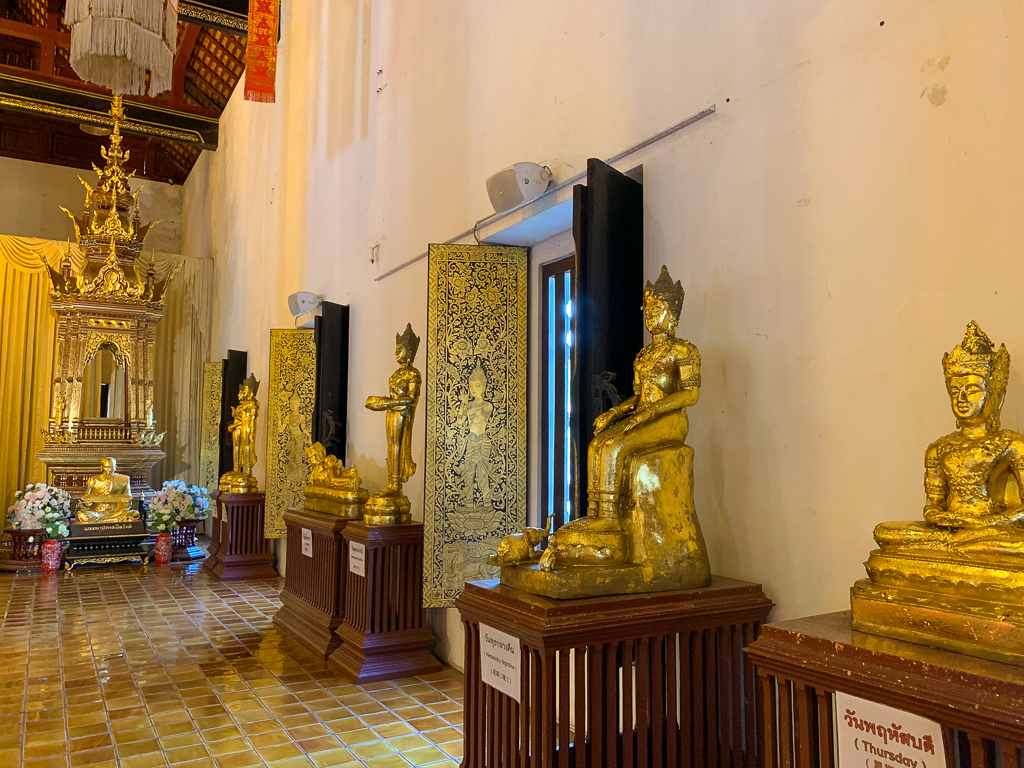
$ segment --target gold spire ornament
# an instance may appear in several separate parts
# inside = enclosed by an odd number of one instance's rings
[[[879,548],[871,553],[866,564],[868,578],[856,582],[851,593],[853,628],[1024,666],[1024,506],[1020,495],[1024,482],[1024,434],[1001,428],[1000,417],[1009,377],[1010,356],[1004,344],[997,348],[975,321],[970,323],[961,343],[943,357],[943,371],[957,430],[935,441],[925,452],[925,503],[922,521],[881,523],[873,533]]]
[[[256,444],[256,432],[259,404],[255,398],[260,384],[253,373],[239,386],[239,404],[232,407],[232,419],[228,428],[231,437],[233,456],[233,470],[222,475],[219,486],[221,492],[232,493],[254,493],[258,491],[258,483],[252,472],[257,461]]]
[[[420,341],[408,323],[404,333],[396,335],[396,357],[399,367],[389,379],[389,394],[385,396],[372,396],[367,399],[365,407],[370,410],[386,412],[388,486],[370,496],[365,505],[364,522],[368,525],[388,525],[408,523],[411,519],[409,499],[403,494],[403,483],[408,481],[417,470],[412,458],[412,432],[415,413],[421,390],[421,374],[413,365]]]
[[[595,419],[595,435],[588,448],[588,514],[563,526],[548,538],[548,546],[538,560],[532,547],[518,563],[513,555],[537,535],[535,530],[504,540],[490,563],[502,566],[502,584],[559,599],[695,588],[710,584],[710,566],[693,499],[693,449],[685,444],[688,431],[687,408],[697,403],[700,384],[700,357],[696,346],[675,336],[684,296],[681,283],[673,281],[664,265],[657,281],[646,285],[642,311],[652,341],[634,358],[634,395]]]
[[[58,271],[47,265],[52,308],[57,316],[57,344],[51,398],[51,415],[39,457],[47,466],[50,481],[67,489],[74,499],[81,497],[103,458],[115,458],[137,492],[146,497],[153,492],[148,483],[149,470],[165,455],[160,446],[163,434],[157,431],[152,415],[155,374],[155,327],[164,315],[166,289],[181,265],[158,278],[151,264],[143,271],[140,265],[144,240],[153,224],[142,224],[139,208],[139,189],[133,193],[129,184],[133,174],[124,168],[130,154],[122,149],[121,125],[126,118],[120,96],[114,96],[110,112],[112,130],[108,147],[103,148],[104,168],[93,166],[98,178],[95,187],[83,180],[86,201],[81,216],[64,209],[73,222],[77,243],[84,256],[84,265],[78,270],[72,265],[70,244]],[[96,373],[109,352],[123,385],[108,389],[110,400],[106,415],[89,410],[98,400]]]

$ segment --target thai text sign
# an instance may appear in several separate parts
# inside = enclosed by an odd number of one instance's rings
[[[836,727],[839,763],[837,768],[946,768],[941,726],[934,721],[887,706],[846,694],[836,692]]]
[[[356,575],[365,577],[365,545],[355,542],[351,542],[349,549],[349,571]]]
[[[303,528],[301,531],[301,551],[304,556],[313,557],[313,542],[311,530]]]
[[[521,683],[520,678],[520,642],[518,638],[480,623],[480,641],[481,677],[484,682],[520,702]]]

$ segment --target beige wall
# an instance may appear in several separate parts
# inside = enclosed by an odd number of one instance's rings
[[[680,332],[699,346],[705,363],[701,401],[691,412],[691,441],[697,451],[696,500],[716,573],[763,581],[779,618],[848,608],[848,588],[862,573],[875,522],[921,515],[923,451],[930,441],[953,428],[938,363],[971,318],[1023,356],[1020,202],[1024,180],[1019,54],[1024,14],[1021,3],[956,0],[780,0],[776,2],[711,3],[694,0],[464,0],[430,4],[422,0],[285,3],[277,105],[249,104],[237,93],[222,118],[221,149],[203,158],[185,187],[183,250],[215,257],[217,266],[213,356],[244,348],[259,379],[267,377],[268,329],[290,326],[286,295],[308,289],[352,306],[350,452],[371,489],[383,482],[383,419],[360,408],[366,395],[380,392],[394,366],[391,338],[408,320],[421,332],[425,324],[425,261],[375,283],[380,273],[466,228],[489,212],[483,179],[516,160],[544,161],[561,180],[583,169],[588,156],[606,157],[714,103],[718,114],[645,153],[646,271],[652,279],[663,262],[687,287]],[[460,626],[452,613],[435,616],[444,651],[461,664]],[[1023,427],[1024,381],[1014,365],[1004,423]],[[534,250],[534,263],[564,253],[572,244],[563,236]],[[422,497],[422,471],[408,487],[416,508]],[[370,264],[370,246],[381,242],[380,263]],[[422,419],[415,446],[422,459]]]
[[[85,193],[79,176],[95,186],[95,172],[0,157],[0,234],[24,237],[36,237],[61,241],[74,237],[73,224],[59,206],[63,206],[77,214],[81,214]],[[145,249],[177,254],[181,252],[182,187],[157,182],[132,180],[132,190],[144,187],[140,197],[140,213],[143,221],[162,220],[146,238]],[[102,158],[97,157],[94,162],[102,165]]]

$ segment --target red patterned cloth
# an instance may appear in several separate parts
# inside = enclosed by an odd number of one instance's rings
[[[245,76],[245,89],[244,98],[248,100],[269,103],[275,102],[275,92],[278,32],[279,26],[279,0],[249,0],[248,33]]]

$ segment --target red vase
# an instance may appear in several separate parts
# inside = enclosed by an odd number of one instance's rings
[[[55,573],[59,571],[63,552],[63,543],[59,540],[50,539],[45,541],[42,545],[41,552],[41,556],[43,572],[50,574]]]
[[[157,534],[155,545],[155,560],[157,564],[164,565],[170,563],[172,548],[172,535],[168,532]]]

